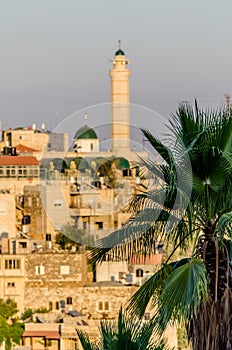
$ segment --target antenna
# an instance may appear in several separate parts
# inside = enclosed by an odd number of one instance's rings
[[[231,109],[230,102],[230,95],[225,93],[224,95],[226,100],[226,107],[228,114],[230,111],[230,107]]]

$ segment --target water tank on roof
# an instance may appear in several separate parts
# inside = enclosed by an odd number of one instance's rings
[[[11,151],[12,156],[13,156],[17,155],[16,148],[17,147],[12,147],[12,153]]]
[[[2,232],[1,234],[1,238],[8,238],[8,233],[6,232]]]
[[[11,153],[11,148],[7,146],[4,146],[3,150],[3,154],[6,155],[10,155]]]

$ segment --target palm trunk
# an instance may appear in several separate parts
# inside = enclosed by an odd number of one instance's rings
[[[196,317],[192,322],[190,333],[191,333],[191,337],[193,350],[232,350],[232,319],[231,321],[232,313],[232,294],[230,288],[226,288],[224,292],[223,297],[219,300],[215,301],[210,298],[207,302],[202,302],[198,313]]]
[[[206,267],[209,284],[209,299],[206,301],[202,301],[196,316],[192,321],[188,334],[192,342],[193,350],[232,350],[232,294],[231,290],[232,282],[231,277],[230,260],[226,244],[223,248],[219,248],[214,236],[209,231],[200,237],[196,253],[198,257],[204,260]]]

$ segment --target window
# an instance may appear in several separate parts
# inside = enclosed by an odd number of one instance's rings
[[[7,284],[7,288],[14,288],[15,286],[15,282],[8,282]]]
[[[9,259],[5,260],[5,269],[20,269],[20,260],[18,259]]]
[[[53,309],[53,305],[51,301],[49,303],[49,310],[52,310]]]
[[[123,279],[124,277],[124,272],[118,272],[119,280]]]
[[[93,151],[93,143],[91,143],[90,146],[90,150]]]
[[[69,275],[70,273],[70,266],[68,265],[62,265],[64,266],[60,266],[60,274],[65,275]]]
[[[58,199],[54,201],[54,206],[59,207],[57,206],[62,206],[63,202],[62,200]]]
[[[27,201],[28,199],[28,206],[31,207],[32,205],[32,197],[28,197]]]
[[[143,270],[141,269],[137,269],[136,272],[136,277],[143,277]]]
[[[104,229],[103,228],[103,222],[96,222],[96,226],[98,230]]]
[[[27,242],[19,242],[20,249],[21,248],[27,248]]]
[[[51,241],[52,239],[51,238],[51,234],[46,234],[46,241]]]
[[[104,301],[103,303],[103,301],[99,301],[98,304],[98,311],[109,311],[109,303],[108,301]]]
[[[149,321],[150,319],[150,313],[148,312],[147,311],[144,315],[144,320],[145,320]]]
[[[56,310],[59,310],[60,309],[59,305],[60,307],[60,303],[58,302],[56,302],[55,305]]]
[[[87,228],[87,223],[83,221],[83,229],[86,230]]]
[[[72,297],[67,297],[67,305],[72,305]]]
[[[44,275],[45,273],[45,267],[42,265],[38,266],[36,266],[36,275]]]

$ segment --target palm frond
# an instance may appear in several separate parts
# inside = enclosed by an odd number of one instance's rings
[[[78,329],[77,332],[79,338],[82,346],[84,350],[102,350],[102,348],[100,346],[99,342],[91,342],[89,337],[88,334]]]
[[[181,266],[172,271],[165,282],[165,284],[157,302],[158,311],[160,323],[164,329],[170,320],[181,322],[185,322],[196,316],[198,308],[202,300],[206,300],[208,296],[208,285],[205,265],[202,260],[193,258]]]
[[[189,262],[190,258],[185,258],[168,264],[164,264],[160,270],[159,270],[143,284],[140,288],[131,298],[128,305],[128,310],[132,315],[137,316],[141,318],[143,316],[150,301],[157,300],[164,287],[165,282],[172,271],[181,266]]]

